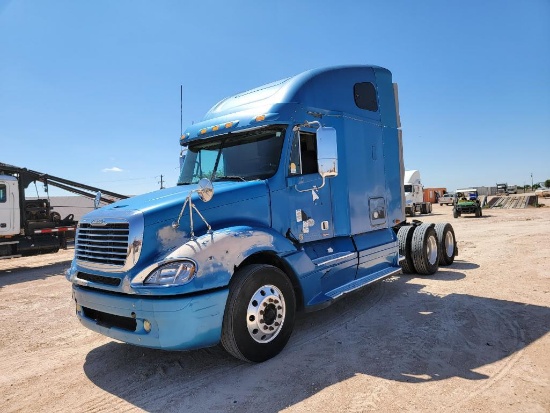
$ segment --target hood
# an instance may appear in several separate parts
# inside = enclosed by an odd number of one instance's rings
[[[198,185],[183,185],[176,187],[165,189],[119,201],[86,214],[82,219],[88,221],[110,218],[127,219],[134,223],[130,218],[136,215],[142,215],[143,228],[134,228],[137,234],[142,234],[142,248],[139,259],[134,268],[135,272],[148,263],[185,243],[191,237],[189,208],[187,204],[176,229],[173,224],[178,218],[189,192],[196,190]],[[201,200],[196,192],[191,197],[194,205],[214,231],[233,226],[271,227],[271,219],[269,189],[266,181],[251,181],[249,182],[213,182],[214,192],[212,199],[206,203]],[[193,210],[193,229],[196,236],[203,235],[208,229],[198,213]]]
[[[269,203],[267,198],[269,191],[266,181],[257,181],[244,182],[213,182],[214,195],[209,202],[203,202],[195,191],[191,197],[195,206],[213,227],[211,220],[223,219],[220,215],[222,209],[233,217],[238,217],[247,211],[236,210],[237,206],[253,213],[253,218],[262,226],[270,225]],[[115,213],[118,217],[126,211],[131,215],[137,210],[143,215],[145,227],[167,221],[173,222],[177,219],[189,193],[198,189],[196,184],[178,186],[136,196],[116,202],[86,214],[86,219],[93,219],[105,217]],[[189,210],[187,206],[181,219],[180,225],[188,224]],[[263,198],[263,207],[257,203],[259,198]],[[217,210],[212,216],[206,211]],[[201,220],[198,216],[193,221]],[[198,214],[194,213],[194,218]],[[187,221],[183,220],[187,216]],[[247,213],[243,215],[251,215]]]

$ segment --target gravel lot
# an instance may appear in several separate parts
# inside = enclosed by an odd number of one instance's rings
[[[469,216],[453,219],[450,206],[435,205],[432,216],[421,216],[424,222],[451,222],[455,229],[460,252],[454,264],[429,277],[397,276],[354,293],[325,310],[299,315],[294,333],[286,349],[277,357],[262,364],[247,364],[232,358],[218,347],[183,353],[138,348],[108,339],[82,327],[75,317],[70,284],[63,278],[73,253],[72,249],[54,254],[0,261],[0,313],[4,329],[0,337],[0,412],[87,412],[138,411],[171,412],[324,412],[409,411],[550,412],[550,206],[517,210],[485,210],[482,219]]]

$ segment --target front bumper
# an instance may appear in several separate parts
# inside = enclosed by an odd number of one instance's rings
[[[135,345],[166,350],[188,350],[216,345],[220,341],[224,310],[228,293],[227,289],[213,291],[198,295],[173,298],[114,295],[73,285],[73,297],[75,301],[77,316],[82,324],[92,330],[111,338]]]
[[[475,213],[478,209],[478,206],[474,205],[472,206],[459,206],[456,208],[459,213],[471,214]]]

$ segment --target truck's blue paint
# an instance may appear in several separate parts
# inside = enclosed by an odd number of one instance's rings
[[[84,326],[109,337],[129,343],[142,346],[172,350],[182,350],[214,345],[219,342],[224,309],[228,293],[227,289],[213,291],[197,296],[179,296],[169,299],[154,299],[149,297],[108,295],[98,291],[88,290],[78,286],[73,286],[73,297],[78,304],[77,315]],[[107,327],[85,316],[82,309],[83,307],[122,317],[130,316],[136,320],[136,328],[134,332],[115,327]],[[152,324],[150,333],[144,330],[144,320],[149,320]]]
[[[202,202],[197,195],[197,184],[187,184],[131,198],[94,211],[84,217],[80,224],[98,225],[107,222],[128,221],[131,228],[127,261],[124,268],[78,258],[82,247],[77,234],[77,254],[66,277],[72,282],[78,317],[84,325],[107,336],[134,344],[157,348],[188,349],[213,345],[219,343],[226,300],[233,273],[248,261],[278,263],[293,283],[305,310],[324,307],[340,296],[372,282],[399,272],[399,252],[394,227],[404,219],[402,188],[403,160],[396,102],[390,71],[376,66],[348,66],[313,70],[222,100],[210,110],[202,121],[189,127],[180,139],[183,147],[212,142],[219,138],[270,126],[279,128],[282,142],[279,162],[269,178],[245,181],[214,182],[214,196],[208,203]],[[338,176],[322,179],[318,173],[293,175],[291,157],[296,125],[303,132],[315,133],[317,128],[303,123],[315,121],[337,130]],[[175,286],[158,286],[145,283],[146,277],[160,265],[185,259],[195,264],[196,272],[190,282]],[[376,88],[377,110],[362,110],[354,101],[354,84],[370,81]],[[137,330],[131,332],[91,319],[82,308],[110,315],[136,319]],[[191,237],[189,207],[183,212],[178,227],[174,225],[190,192],[193,203],[211,226],[211,233],[197,213],[193,213],[195,237]],[[142,326],[145,319],[152,323],[151,332],[146,332]]]

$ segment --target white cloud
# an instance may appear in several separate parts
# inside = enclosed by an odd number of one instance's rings
[[[120,172],[124,171],[120,168],[116,167],[112,167],[110,168],[106,168],[102,169],[102,172]]]

